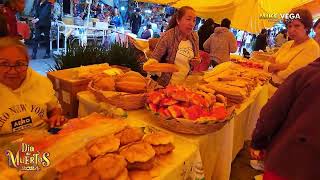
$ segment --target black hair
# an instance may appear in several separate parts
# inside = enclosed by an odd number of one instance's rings
[[[231,21],[229,19],[225,18],[221,21],[221,27],[225,27],[229,29],[230,29]]]

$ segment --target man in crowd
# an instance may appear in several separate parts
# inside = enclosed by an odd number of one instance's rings
[[[136,8],[135,13],[131,16],[130,21],[130,25],[132,33],[138,35],[138,33],[142,23],[142,17],[140,13],[142,11],[138,8]]]
[[[47,1],[49,0],[41,0],[39,4],[37,5],[36,9],[36,13],[35,17],[32,21],[33,24],[35,24],[35,36],[33,48],[32,59],[36,59],[38,45],[41,37],[41,34],[44,33],[44,37],[46,49],[46,55],[42,58],[47,59],[45,58],[50,58],[50,38],[51,18],[51,4]]]
[[[255,51],[263,50],[264,51],[266,50],[267,42],[267,31],[266,29],[262,29],[260,34],[258,35],[254,46],[253,49]]]

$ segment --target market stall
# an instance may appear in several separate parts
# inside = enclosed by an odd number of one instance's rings
[[[50,154],[50,165],[42,163],[41,171],[18,172],[25,178],[47,179],[51,178],[66,179],[77,176],[84,178],[119,177],[131,175],[138,171],[144,170],[150,179],[209,179],[222,180],[229,179],[233,160],[243,146],[245,140],[249,139],[256,122],[260,110],[267,100],[267,85],[270,75],[262,71],[262,65],[256,62],[249,62],[239,59],[232,62],[224,63],[209,71],[189,75],[183,85],[169,85],[165,87],[160,86],[148,76],[143,76],[139,73],[122,66],[110,66],[106,64],[87,66],[68,70],[52,72],[48,74],[62,103],[62,107],[72,115],[77,107],[79,118],[72,119],[62,126],[46,130],[32,130],[23,132],[15,137],[1,139],[0,144],[1,149],[13,152],[26,145],[30,150]],[[178,70],[175,65],[150,61],[143,66],[143,70],[167,72],[174,72]],[[122,162],[116,166],[109,166],[106,162],[115,161]],[[160,136],[161,141],[148,136]],[[77,104],[77,97],[79,101],[79,108]],[[0,156],[0,163],[4,159]],[[166,135],[153,135],[158,133]]]
[[[203,169],[203,174],[206,179],[229,179],[231,168],[231,163],[243,146],[245,140],[249,140],[259,114],[261,108],[266,102],[268,98],[268,90],[267,85],[261,84],[254,88],[246,99],[237,106],[235,117],[228,122],[223,128],[215,132],[202,135],[188,135],[179,133],[171,132],[174,136],[180,137],[196,145],[200,156],[192,165],[193,169]],[[79,106],[79,110],[78,114],[80,117],[85,116],[102,108],[103,106],[91,91],[84,91],[79,93],[78,92]],[[149,110],[136,110],[132,111],[128,111],[127,121],[134,122],[142,120],[145,123],[163,129],[156,121],[155,117]],[[229,68],[231,63],[226,63],[216,68],[209,73],[219,74]],[[197,80],[197,77],[190,77],[188,81],[192,83],[193,79]],[[188,176],[193,176],[191,172]]]

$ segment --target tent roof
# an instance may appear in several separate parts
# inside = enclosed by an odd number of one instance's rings
[[[287,13],[292,9],[303,5],[312,1],[313,0],[246,0],[139,0],[137,1],[169,5],[178,8],[184,6],[190,6],[194,8],[196,12],[199,17],[208,18],[213,18],[215,22],[219,23],[223,18],[227,18],[231,20],[231,26],[238,29],[244,30],[255,33],[260,32],[261,28],[272,27],[274,23],[281,19],[281,14]]]

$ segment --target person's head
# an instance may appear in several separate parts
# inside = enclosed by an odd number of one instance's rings
[[[29,60],[28,52],[25,46],[18,39],[9,37],[4,37],[0,38],[0,83],[3,84],[12,89],[16,89],[19,88],[23,81],[26,77]]]
[[[17,11],[18,12],[23,12],[25,7],[25,0],[8,0],[5,4],[6,6],[11,8]]]
[[[114,16],[118,16],[119,14],[118,8],[116,6],[114,9]]]
[[[167,29],[168,30],[177,26],[178,26],[180,32],[184,34],[190,34],[193,30],[194,27],[196,23],[196,16],[195,11],[192,7],[186,6],[182,6],[184,7],[179,8],[171,18],[168,26]]]
[[[207,27],[212,26],[214,26],[214,20],[211,18],[209,18],[206,20],[205,21],[203,24],[203,26]]]
[[[135,11],[136,14],[140,14],[141,13],[141,9],[140,8],[136,8]]]
[[[267,33],[267,30],[266,29],[262,29],[260,33],[260,34],[264,34],[263,35]]]
[[[320,36],[320,17],[315,23],[313,27],[314,31],[315,31],[316,35]]]
[[[288,30],[288,34],[290,38],[291,39],[297,41],[307,38],[313,25],[312,15],[309,10],[303,9],[295,9],[297,10],[293,10],[288,14],[292,14],[295,16],[292,16],[284,20]]]
[[[229,29],[230,29],[231,21],[229,19],[225,18],[221,21],[221,27],[225,27]]]

